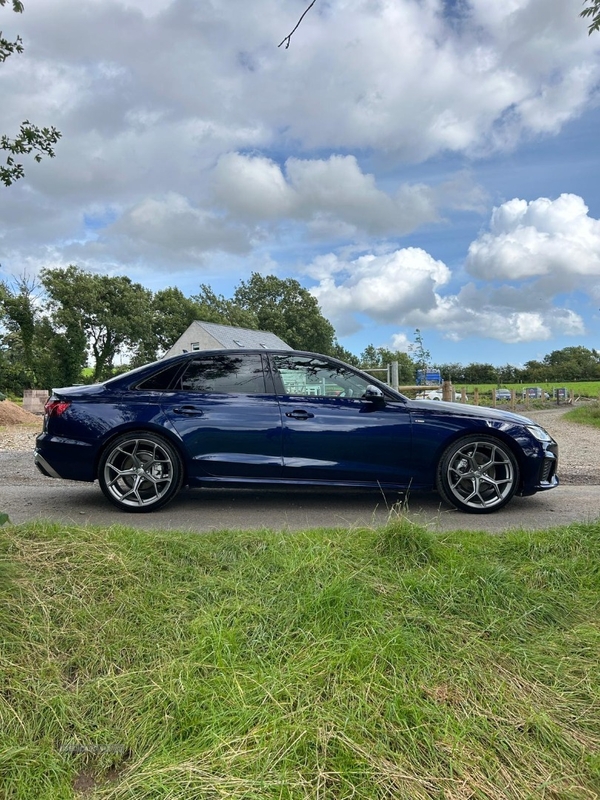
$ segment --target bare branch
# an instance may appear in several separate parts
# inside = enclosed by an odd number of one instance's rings
[[[291,38],[294,33],[300,25],[304,17],[312,7],[315,4],[316,0],[312,0],[309,6],[304,11],[296,25],[290,33],[290,34],[283,39],[277,47],[281,47],[285,42],[285,49],[289,49]]]

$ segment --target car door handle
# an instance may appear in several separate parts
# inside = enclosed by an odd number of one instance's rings
[[[173,408],[173,412],[176,414],[190,416],[202,416],[204,412],[201,408],[193,405],[184,405],[182,406]]]
[[[299,420],[304,420],[315,417],[313,416],[315,415],[311,413],[304,410],[297,410],[290,412],[286,412],[286,417],[287,417]]]

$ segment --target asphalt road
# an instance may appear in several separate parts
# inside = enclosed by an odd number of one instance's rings
[[[397,510],[398,495],[369,491],[218,489],[185,490],[165,509],[148,514],[121,513],[105,499],[97,484],[78,483],[45,478],[35,469],[31,452],[0,452],[0,512],[8,513],[12,522],[19,523],[41,519],[71,524],[124,525],[137,528],[199,532],[228,529],[255,529],[294,530],[318,527],[348,528],[383,524]],[[527,498],[515,497],[505,509],[490,515],[471,515],[454,510],[442,503],[436,494],[414,494],[409,497],[403,512],[411,519],[436,531],[462,529],[498,532],[516,528],[538,529],[578,522],[589,522],[600,518],[600,484],[586,485],[567,485]]]

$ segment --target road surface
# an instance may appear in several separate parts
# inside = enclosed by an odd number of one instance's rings
[[[255,529],[294,530],[318,527],[348,528],[379,525],[398,512],[399,495],[369,491],[321,490],[205,489],[183,490],[172,503],[162,510],[148,514],[132,514],[119,511],[106,500],[97,485],[45,478],[35,469],[31,451],[0,452],[0,512],[8,513],[13,524],[42,519],[68,524],[123,525],[139,528],[199,532],[229,529]],[[600,483],[580,485],[562,485],[553,490],[526,498],[515,497],[505,509],[490,515],[470,515],[451,509],[434,493],[409,496],[402,512],[410,519],[435,531],[462,529],[499,532],[516,528],[539,529],[579,522],[590,522],[600,518]]]

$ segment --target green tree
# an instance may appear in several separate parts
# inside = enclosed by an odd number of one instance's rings
[[[245,308],[234,299],[227,299],[222,295],[218,295],[207,285],[201,283],[198,295],[192,295],[192,300],[196,303],[200,314],[195,318],[202,321],[252,329],[258,329],[259,325],[256,315],[251,308]]]
[[[152,300],[152,324],[150,332],[151,339],[144,349],[144,354],[148,360],[154,360],[158,351],[167,351],[189,326],[193,321],[199,319],[200,310],[198,304],[191,299],[184,296],[180,289],[172,286],[155,293]]]
[[[0,166],[0,181],[7,187],[24,176],[24,168],[22,162],[15,160],[22,156],[34,153],[34,160],[39,163],[44,155],[54,157],[54,146],[61,137],[61,133],[54,127],[39,127],[33,124],[28,119],[20,124],[19,133],[13,139],[5,134],[0,137],[0,149],[8,153],[5,164]],[[12,55],[22,53],[24,49],[20,35],[13,41],[5,39],[0,32],[0,64]],[[24,7],[21,0],[12,0],[13,12],[22,13]],[[0,6],[6,5],[7,0],[0,0]]]
[[[423,338],[420,329],[416,328],[414,334],[415,338],[414,343],[408,347],[417,370],[426,371],[431,359],[431,355],[429,350],[425,348]]]
[[[600,378],[600,355],[597,350],[579,346],[572,346],[554,351],[545,356],[542,363],[546,369],[548,380],[596,380]]]
[[[464,368],[464,383],[474,384],[497,383],[497,368],[491,364],[471,363]]]
[[[334,348],[335,331],[332,325],[322,314],[316,299],[294,279],[281,279],[274,276],[263,276],[254,272],[247,282],[242,281],[236,288],[233,299],[237,305],[255,315],[258,329],[273,332],[293,348],[331,354]]]
[[[361,368],[367,371],[378,369],[384,369],[394,361],[398,361],[398,377],[399,385],[412,385],[415,380],[415,363],[407,353],[399,351],[393,351],[383,347],[376,348],[373,344],[369,344],[362,353],[360,359]],[[383,375],[380,372],[376,377],[383,379]]]
[[[356,367],[361,367],[361,362],[360,358],[342,346],[336,339],[333,344],[333,346],[330,354],[343,361]]]
[[[443,380],[449,380],[457,385],[466,383],[464,375],[464,366],[458,363],[453,362],[449,363],[433,364],[433,368],[439,370]]]
[[[3,313],[3,322],[8,335],[4,339],[5,347],[11,351],[11,360],[15,364],[15,355],[22,364],[19,371],[22,388],[33,388],[36,384],[37,377],[35,367],[34,344],[36,320],[39,314],[39,308],[36,295],[36,284],[23,276],[15,281],[12,287],[6,282],[0,282],[0,307]]]
[[[90,351],[93,363],[93,381],[99,381],[111,376],[115,356],[129,350],[134,357],[139,348],[151,340],[152,312],[152,293],[140,284],[134,283],[126,276],[116,276],[96,275],[72,265],[64,269],[43,270],[41,278],[48,296],[48,307],[55,330],[60,331],[71,346],[80,348],[84,339]]]
[[[600,0],[585,0],[584,4],[586,7],[581,11],[580,16],[584,18],[589,18],[590,22],[588,28],[588,34],[600,30]]]

